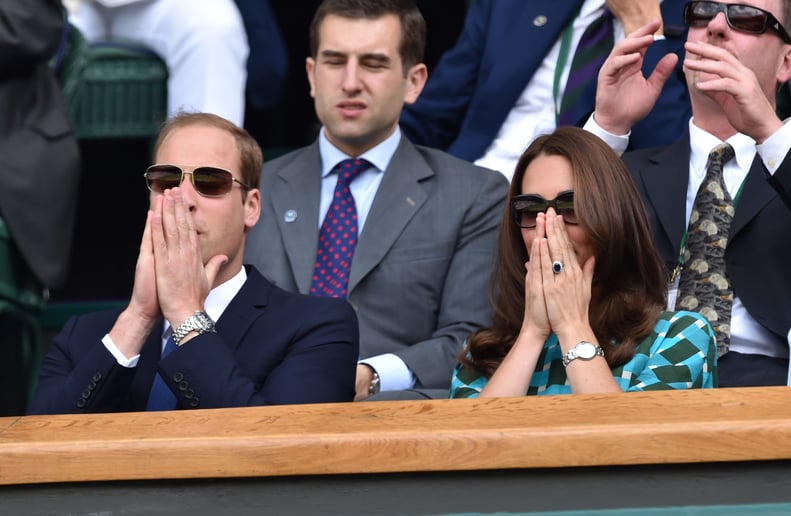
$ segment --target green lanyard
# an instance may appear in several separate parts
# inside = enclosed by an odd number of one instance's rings
[[[680,245],[676,268],[675,266],[671,276],[671,283],[674,283],[678,278],[683,268],[685,248],[687,239],[688,223],[684,229]],[[746,179],[746,175],[740,186],[733,200],[734,211],[735,210],[739,201]]]
[[[561,98],[559,95],[560,79],[565,69],[570,52],[570,47],[574,29],[574,21],[579,15],[582,5],[582,1],[574,16],[562,33],[561,38],[561,43],[558,58],[555,69],[553,83],[553,97],[555,116],[555,122],[557,126]]]

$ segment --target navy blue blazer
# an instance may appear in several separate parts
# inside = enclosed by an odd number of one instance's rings
[[[234,0],[241,14],[248,38],[248,44],[250,49],[247,65],[248,75],[246,89],[247,100],[259,110],[268,109],[276,105],[283,93],[287,81],[288,67],[288,54],[284,39],[276,18],[268,0]]]
[[[455,46],[444,54],[435,70],[431,71],[426,87],[415,104],[406,106],[401,117],[401,128],[412,142],[442,149],[462,159],[475,160],[483,155],[544,58],[573,18],[582,2],[549,0],[477,0],[470,8],[461,34]],[[672,143],[684,131],[691,112],[686,84],[681,69],[685,33],[682,20],[684,0],[664,0],[661,6],[666,36],[665,40],[655,42],[646,53],[643,72],[652,71],[660,58],[670,51],[681,56],[676,71],[668,80],[656,105],[649,115],[634,127],[630,140],[630,148],[641,148]],[[596,81],[591,81],[583,92],[575,114],[577,125],[583,125],[594,109]]]
[[[235,407],[262,405],[350,401],[354,398],[356,365],[358,357],[358,328],[355,312],[345,300],[311,297],[287,292],[271,284],[253,266],[247,266],[248,279],[216,323],[217,333],[206,333],[193,338],[161,360],[161,326],[157,325],[143,347],[137,368],[122,367],[100,341],[117,320],[118,310],[100,312],[71,318],[50,347],[42,363],[37,390],[28,410],[29,414],[141,411],[145,410],[154,375],[159,370],[176,397],[179,409]]]
[[[774,175],[768,174],[769,183],[774,187],[778,194],[785,203],[789,210],[791,210],[791,167],[785,167],[781,166]],[[787,156],[783,164],[789,159]]]
[[[791,267],[788,262],[791,252],[791,211],[767,179],[768,172],[757,154],[745,181],[735,211],[725,256],[728,273],[735,292],[753,318],[784,342],[791,325]],[[676,266],[682,236],[685,230],[686,196],[689,177],[690,142],[687,130],[681,140],[669,146],[626,153],[623,158],[630,171],[645,205],[659,251],[669,272]],[[786,157],[774,176],[788,185],[791,174],[791,158]]]

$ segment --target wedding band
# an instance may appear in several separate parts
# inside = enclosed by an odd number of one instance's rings
[[[564,266],[562,262],[558,260],[557,260],[552,263],[552,270],[554,274],[558,274],[562,272]]]

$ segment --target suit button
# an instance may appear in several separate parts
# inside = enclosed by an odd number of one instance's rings
[[[179,383],[179,390],[184,391],[188,388],[189,388],[189,384],[187,381],[183,381]]]
[[[184,377],[183,373],[179,372],[176,372],[173,376],[173,381],[177,383],[181,382],[182,381]]]
[[[94,374],[92,378],[93,382],[100,382],[102,379],[102,374],[98,372]]]
[[[95,390],[97,386],[97,383],[95,382],[91,382],[89,385],[89,389],[91,390]]]
[[[184,391],[185,393],[185,397],[186,397],[190,398],[194,396],[195,392],[194,389],[190,388],[189,388]]]
[[[82,399],[78,400],[77,405],[78,408],[84,408],[86,404],[86,400],[81,398]]]
[[[83,399],[87,399],[91,396],[92,392],[91,391],[86,389],[86,390],[81,393],[81,398]]]
[[[189,405],[194,408],[195,407],[199,406],[199,401],[200,401],[198,397],[193,397],[195,398],[192,398]]]

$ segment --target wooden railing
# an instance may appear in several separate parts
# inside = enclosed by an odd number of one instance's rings
[[[0,485],[105,480],[183,479],[404,472],[466,471],[478,470],[785,460],[791,459],[791,388],[777,387],[549,397],[356,403],[143,413],[40,416],[0,418]]]

